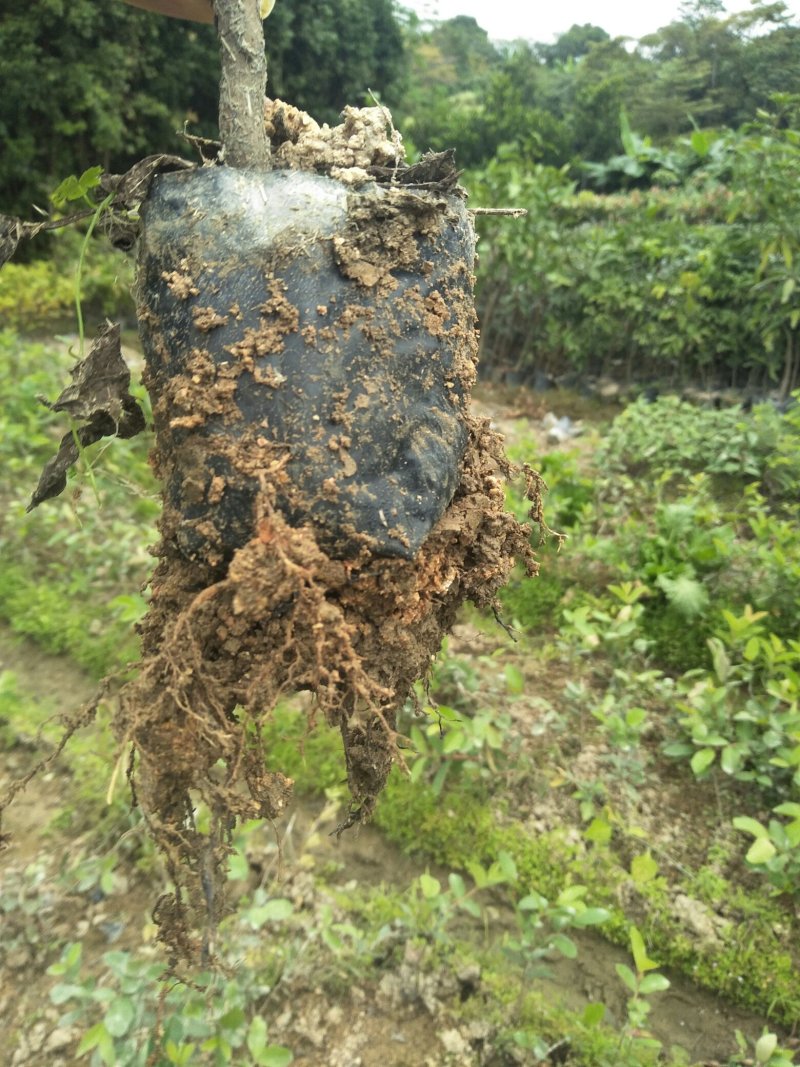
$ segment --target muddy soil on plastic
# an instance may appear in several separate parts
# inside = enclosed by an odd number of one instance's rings
[[[213,927],[226,913],[224,869],[231,829],[239,819],[280,817],[293,783],[279,772],[266,772],[260,725],[282,697],[311,692],[310,714],[341,730],[350,800],[340,831],[368,819],[393,764],[403,761],[396,743],[396,716],[466,601],[488,608],[518,559],[534,574],[529,530],[504,510],[503,482],[511,473],[498,435],[468,411],[477,355],[473,291],[474,235],[451,161],[431,175],[405,165],[384,108],[345,109],[343,125],[327,131],[277,100],[266,109],[276,168],[264,175],[205,168],[157,177],[142,207],[137,316],[146,356],[144,381],[152,398],[155,437],[152,462],[164,492],[149,610],[141,625],[143,660],[140,672],[120,693],[114,733],[132,752],[127,776],[150,832],[167,858],[176,892],[159,900],[157,922],[174,958],[196,960],[209,949],[196,931]],[[211,811],[211,832],[199,834],[191,820],[199,798]],[[538,480],[530,472],[528,486],[534,520],[541,514]]]

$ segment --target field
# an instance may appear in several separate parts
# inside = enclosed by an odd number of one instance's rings
[[[531,532],[541,566],[539,578],[516,577],[502,595],[499,616],[466,610],[402,721],[407,769],[395,768],[372,825],[332,837],[346,805],[341,741],[322,724],[308,733],[304,697],[282,704],[265,727],[270,766],[295,779],[295,802],[279,823],[238,826],[228,876],[236,906],[213,945],[224,966],[204,974],[175,973],[153,941],[152,907],[170,879],[129,802],[124,763],[106,724],[116,687],[136,668],[135,622],[142,616],[159,504],[143,438],[88,449],[64,495],[26,515],[30,491],[65,426],[34,399],[58,395],[71,362],[72,337],[42,343],[9,331],[0,340],[2,493],[0,592],[0,759],[5,783],[27,773],[57,745],[62,721],[91,697],[101,676],[113,676],[99,715],[16,798],[4,819],[0,1004],[11,1065],[106,1064],[498,1065],[791,1064],[800,1014],[798,879],[800,875],[800,562],[797,503],[800,421],[797,407],[698,407],[670,395],[610,405],[575,392],[480,387],[475,408],[504,434],[512,458],[542,471],[548,530]],[[581,433],[558,445],[550,443],[543,418],[548,411],[580,423]],[[141,360],[134,335],[125,336],[125,352],[135,371]],[[507,505],[523,516],[522,486],[510,486]]]

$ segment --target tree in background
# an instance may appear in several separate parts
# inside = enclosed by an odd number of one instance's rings
[[[66,175],[97,163],[114,170],[152,151],[175,149],[175,131],[188,119],[199,121],[199,132],[210,132],[216,109],[217,49],[212,29],[143,15],[119,4],[82,0],[42,0],[34,5],[17,0],[2,0],[0,7],[0,66],[3,72],[3,91],[0,95],[0,202],[4,211],[29,215],[32,201],[46,206],[49,191]]]
[[[4,212],[28,216],[34,203],[46,205],[49,192],[67,175],[100,163],[106,170],[121,171],[145,154],[161,151],[187,151],[177,132],[189,121],[192,133],[214,136],[217,122],[218,46],[213,27],[160,18],[108,0],[41,0],[34,5],[17,0],[0,0],[0,67],[3,73],[3,90],[0,94],[0,204]],[[285,97],[324,120],[334,119],[345,103],[362,104],[370,87],[390,105],[398,99],[406,70],[402,33],[390,0],[307,0],[277,5],[269,23],[270,92]]]
[[[406,33],[409,62],[408,86],[396,117],[408,139],[420,153],[430,149],[455,148],[459,164],[463,166],[479,165],[492,154],[496,139],[487,142],[488,110],[485,95],[493,73],[501,63],[501,54],[489,40],[488,35],[473,18],[462,16],[429,26],[413,16],[407,20]]]
[[[753,119],[775,91],[800,93],[800,27],[792,24],[783,1],[759,3],[746,13],[725,17],[717,0],[693,0],[683,8],[679,19],[639,42],[610,36],[598,25],[572,25],[553,45],[517,41],[496,47],[475,19],[463,16],[437,23],[424,22],[388,0],[288,0],[277,4],[268,24],[269,92],[293,102],[323,121],[334,121],[345,103],[364,103],[369,88],[393,110],[396,122],[416,151],[454,147],[461,167],[483,168],[507,145],[528,165],[566,166],[582,182],[592,181],[584,162],[605,163],[620,154],[622,112],[649,153],[696,129],[736,128]],[[217,46],[212,28],[153,17],[110,0],[41,0],[37,4],[0,0],[0,63],[5,78],[0,100],[0,204],[5,211],[29,216],[32,203],[46,204],[49,191],[65,176],[97,163],[119,172],[150,151],[187,151],[177,133],[188,119],[192,133],[213,136],[216,129]],[[606,166],[604,189],[629,187],[632,176]],[[643,186],[658,169],[652,158],[635,182]]]
[[[268,91],[309,112],[319,121],[335,122],[345,104],[363,105],[370,89],[390,108],[397,104],[406,85],[407,61],[403,33],[391,0],[296,0],[277,4],[270,17],[267,36],[268,72]]]
[[[482,167],[496,156],[500,145],[513,145],[520,159],[556,166],[571,165],[579,175],[581,160],[606,161],[620,151],[620,113],[626,111],[632,128],[660,145],[695,128],[735,128],[755,118],[758,109],[768,108],[774,91],[800,92],[800,27],[792,25],[784,2],[762,3],[745,13],[725,17],[717,0],[696,0],[683,6],[680,18],[638,42],[625,38],[612,39],[600,26],[574,24],[553,45],[518,41],[495,48],[475,20],[458,19],[429,26],[411,18],[406,26],[413,74],[398,117],[418,149],[454,146],[461,166]],[[464,61],[468,45],[471,62]]]

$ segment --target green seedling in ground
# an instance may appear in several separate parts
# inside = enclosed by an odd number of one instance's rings
[[[635,1046],[641,1049],[650,1050],[657,1054],[661,1051],[662,1043],[646,1030],[646,1025],[652,1006],[647,998],[653,994],[667,990],[671,984],[668,979],[656,971],[659,965],[648,956],[643,938],[637,927],[631,926],[629,935],[631,951],[634,963],[634,971],[626,964],[618,963],[615,967],[617,973],[630,995],[627,1001],[627,1020],[620,1039],[620,1048]]]
[[[766,825],[750,817],[740,816],[733,819],[732,824],[738,830],[751,835],[754,839],[745,856],[747,864],[764,875],[779,893],[800,893],[800,803],[786,802],[772,809],[774,814],[785,817],[786,821],[771,818]]]
[[[765,1028],[761,1036],[754,1042],[750,1043],[741,1031],[736,1030],[735,1035],[738,1051],[728,1062],[728,1067],[792,1067],[796,1062],[792,1051],[780,1047],[778,1036]]]

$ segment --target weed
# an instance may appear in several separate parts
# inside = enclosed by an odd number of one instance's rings
[[[251,1014],[253,1006],[270,988],[254,975],[246,983],[241,972],[236,981],[209,974],[199,976],[190,986],[169,980],[164,963],[138,959],[127,951],[106,952],[102,959],[107,970],[104,982],[81,976],[82,945],[76,942],[66,946],[59,962],[51,966],[48,973],[59,979],[50,992],[51,1001],[58,1006],[73,1005],[59,1020],[62,1027],[86,1026],[75,1053],[78,1058],[87,1057],[91,1067],[143,1067],[157,1055],[167,1064],[256,1064],[265,1067],[287,1067],[293,1057],[288,1049],[268,1044],[266,1022],[257,1014]]]
[[[477,776],[489,779],[496,778],[499,768],[508,758],[507,743],[512,719],[506,714],[482,710],[470,717],[457,715],[454,709],[439,704],[430,714],[435,714],[437,721],[430,723],[423,729],[413,723],[410,728],[410,738],[416,753],[409,761],[410,776],[413,783],[428,781],[434,794],[438,796],[451,775]]]
[[[761,1036],[754,1042],[749,1042],[740,1030],[736,1030],[735,1036],[738,1047],[738,1053],[728,1060],[728,1067],[751,1067],[792,1067],[795,1063],[794,1052],[780,1047],[778,1036],[765,1028]]]

